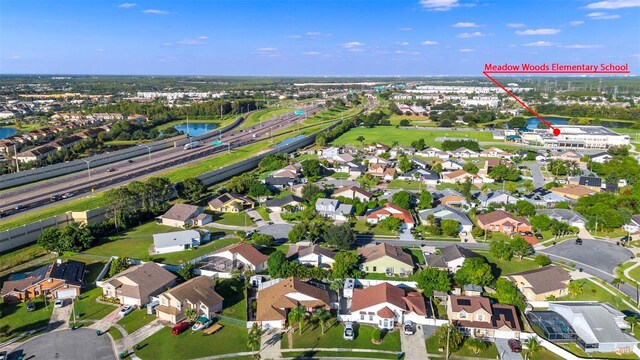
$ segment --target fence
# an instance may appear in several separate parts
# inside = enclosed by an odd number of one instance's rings
[[[237,326],[244,328],[247,328],[247,321],[246,321],[239,319],[233,318],[219,314],[215,314],[214,316],[219,322]]]
[[[40,167],[28,170],[4,175],[0,176],[0,189],[5,189],[20,185],[64,175],[85,170],[88,164],[83,160],[75,160],[67,162]],[[96,167],[148,154],[149,151],[153,152],[186,144],[189,140],[186,136],[182,135],[173,138],[147,143],[143,146],[137,146],[95,156],[91,158],[91,166]],[[218,130],[218,132],[226,132],[238,125],[245,118],[241,117],[230,124]],[[217,132],[209,132],[209,133],[193,137],[192,140],[202,140],[214,136]]]

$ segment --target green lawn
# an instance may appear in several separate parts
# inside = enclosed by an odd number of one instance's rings
[[[380,126],[372,128],[364,128],[358,127],[350,130],[333,141],[331,145],[351,145],[360,143],[356,139],[361,136],[365,138],[364,143],[368,144],[378,141],[388,144],[398,141],[400,145],[410,146],[411,142],[415,141],[421,138],[425,139],[427,146],[436,146],[441,144],[434,139],[439,138],[465,138],[474,139],[478,141],[493,141],[493,136],[491,132],[485,131],[457,131],[453,129],[449,129],[445,131],[436,130],[432,131],[418,131],[411,129],[400,129],[389,126]]]
[[[74,302],[77,320],[85,320],[83,319],[97,320],[101,319],[118,307],[114,304],[106,304],[97,302],[96,300],[102,293],[102,288],[97,287],[88,291],[84,291]]]
[[[396,232],[390,231],[379,226],[374,226],[370,228],[365,221],[358,221],[354,223],[353,230],[357,233],[364,234],[368,234],[388,236],[396,236],[399,234]]]
[[[479,254],[485,257],[489,263],[495,264],[496,268],[500,270],[499,275],[501,276],[523,271],[534,269],[540,267],[533,260],[528,258],[524,258],[521,260],[516,257],[509,261],[500,260],[494,257],[490,252],[486,251],[475,251]]]
[[[4,302],[0,303],[0,311],[2,315],[0,318],[0,328],[9,327],[8,336],[4,337],[0,337],[0,342],[29,330],[36,329],[47,326],[53,309],[53,305],[49,300],[47,308],[43,299],[40,298],[33,300],[37,310],[30,312],[26,311],[26,303],[9,304]]]
[[[142,349],[136,351],[136,355],[142,359],[155,360],[165,359],[169,360],[178,359],[190,359],[225,354],[250,351],[247,347],[247,329],[225,324],[223,328],[214,334],[208,336],[204,336],[202,331],[193,333],[190,329],[179,335],[172,335],[169,327],[164,328],[141,342]]]
[[[296,351],[287,352],[283,351],[281,356],[284,358],[289,358],[306,359],[322,357],[323,358],[353,358],[351,357],[360,358],[385,359],[398,359],[397,354],[376,353],[364,352],[359,352],[356,350],[348,352],[341,352],[319,351],[298,352]]]
[[[145,307],[141,309],[135,310],[116,322],[120,325],[126,330],[128,334],[132,333],[154,320],[156,317],[154,314],[148,315]]]
[[[246,321],[247,319],[247,303],[243,287],[244,285],[242,281],[238,281],[231,279],[221,279],[216,285],[215,289],[218,294],[224,298],[222,314],[229,317]]]
[[[331,177],[335,179],[347,179],[351,176],[350,175],[349,173],[335,172],[332,175],[331,173]]]
[[[631,279],[632,280],[638,282],[640,281],[640,266],[637,266],[629,271],[629,275]]]
[[[113,339],[114,340],[118,340],[123,338],[123,334],[116,328],[112,326],[112,327],[109,328],[107,332],[110,334]]]
[[[452,353],[451,355],[457,356],[461,356],[471,358],[496,359],[499,354],[496,345],[492,342],[487,342],[488,346],[486,350],[479,354],[475,354],[467,345],[466,340],[458,351]],[[437,341],[437,337],[433,336],[426,339],[425,344],[426,342],[427,352],[430,354],[440,354],[438,342]],[[443,351],[442,355],[446,354]]]
[[[26,263],[36,258],[44,256],[49,252],[40,246],[35,245],[28,246],[12,250],[8,252],[3,253],[0,257],[0,274],[1,274],[8,270],[15,273],[15,267],[22,264]]]
[[[426,186],[421,186],[420,182],[416,181],[410,181],[397,179],[393,179],[388,185],[388,188],[402,189],[407,190],[413,190],[415,191],[426,188]]]
[[[569,344],[564,344],[560,346],[577,356],[584,358],[592,358],[607,359],[638,359],[638,356],[633,353],[623,354],[617,354],[614,352],[597,352],[587,353],[583,350],[575,343]]]
[[[620,310],[633,310],[619,300],[623,297],[620,295],[614,295],[607,291],[600,285],[586,279],[582,279],[580,280],[574,280],[583,284],[582,293],[576,296],[566,295],[560,299],[564,301],[591,301],[606,302],[619,309]],[[615,288],[610,288],[615,292]],[[608,286],[607,284],[602,286]]]
[[[296,109],[289,107],[284,108],[271,108],[258,110],[250,114],[244,122],[238,127],[241,128],[249,127],[264,121],[283,114],[294,111]]]
[[[420,248],[404,248],[406,252],[408,250],[411,254],[413,259],[416,264],[424,264],[425,262],[424,254]]]
[[[265,207],[261,206],[259,207],[257,207],[256,210],[261,217],[264,221],[270,221],[270,217],[268,211]]]
[[[243,212],[235,213],[230,212],[224,213],[216,213],[213,217],[214,222],[226,225],[239,226],[251,226],[255,225],[252,219],[246,212],[242,211]]]
[[[375,329],[371,326],[355,324],[355,339],[351,341],[343,339],[343,325],[330,320],[329,327],[325,329],[325,334],[322,335],[320,326],[314,327],[314,325],[306,324],[302,334],[297,330],[293,333],[293,341],[292,348],[343,348],[366,349],[374,349],[396,351],[400,351],[400,336],[398,331],[394,331],[389,333],[385,336],[382,344],[376,345],[371,342],[372,334]],[[283,338],[282,349],[288,348],[288,340]]]
[[[628,235],[628,233],[621,229],[612,229],[610,230],[606,230],[590,231],[591,234],[595,237],[614,238],[618,238],[623,236]]]

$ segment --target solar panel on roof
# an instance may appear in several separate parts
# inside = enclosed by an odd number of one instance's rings
[[[471,301],[468,299],[458,299],[457,301],[458,305],[464,306],[468,306],[471,305]]]

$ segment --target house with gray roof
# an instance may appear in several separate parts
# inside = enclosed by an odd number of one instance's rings
[[[501,190],[497,190],[495,191],[489,192],[485,194],[479,192],[478,198],[477,198],[482,206],[486,207],[499,204],[512,204],[521,199],[512,195],[509,192]]]
[[[292,211],[299,211],[303,209],[305,205],[305,200],[298,196],[290,194],[284,197],[271,199],[267,200],[265,204],[266,208],[274,212],[286,212],[288,208]]]
[[[549,297],[559,298],[568,294],[568,284],[571,279],[570,275],[567,270],[556,266],[547,266],[543,267],[511,274],[505,277],[515,284],[518,289],[522,292],[528,301],[544,301]]]
[[[348,216],[352,214],[353,210],[353,206],[348,204],[342,204],[338,199],[318,198],[315,204],[315,208],[316,212],[324,217],[339,221],[348,221]]]
[[[155,296],[174,285],[177,277],[161,266],[153,262],[147,262],[145,264],[131,267],[98,285],[103,288],[103,296],[110,298],[115,298],[119,300],[120,304],[141,306],[149,302],[151,296]]]
[[[434,254],[425,257],[426,266],[446,269],[454,273],[463,265],[464,261],[468,258],[481,257],[480,255],[466,248],[456,244],[454,244],[441,249],[440,250],[440,254]]]
[[[536,214],[545,214],[551,218],[556,220],[567,224],[573,226],[580,228],[584,228],[587,222],[587,219],[579,213],[573,210],[567,209],[540,209],[536,210]]]
[[[199,232],[195,230],[185,230],[176,232],[162,233],[153,235],[154,245],[151,251],[155,254],[161,254],[186,250],[191,248],[195,248],[199,246],[201,242],[201,236]]]
[[[473,226],[473,222],[462,212],[453,208],[443,205],[439,205],[431,209],[427,209],[419,211],[419,217],[422,223],[429,226],[428,221],[429,215],[433,215],[436,219],[441,221],[446,219],[455,220],[460,224],[459,231],[471,231]]]
[[[525,200],[531,203],[535,206],[541,206],[549,208],[553,208],[557,204],[563,202],[567,202],[570,200],[559,195],[554,193],[547,189],[541,187],[533,190],[532,192],[524,196],[524,200]]]

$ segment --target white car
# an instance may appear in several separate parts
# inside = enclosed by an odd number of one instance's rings
[[[60,308],[64,306],[64,300],[62,299],[56,299],[54,303],[54,308]]]
[[[408,320],[406,320],[403,325],[403,330],[405,335],[413,335],[415,331],[412,321]]]
[[[192,327],[192,331],[197,331],[208,328],[213,322],[212,318],[205,322],[196,322]]]
[[[134,309],[134,307],[130,305],[126,305],[128,306],[125,306],[119,311],[118,316],[123,317],[128,314],[132,312]]]
[[[345,328],[344,329],[343,338],[346,340],[353,340],[354,338],[354,332],[353,323],[351,322],[345,322],[344,324]]]

